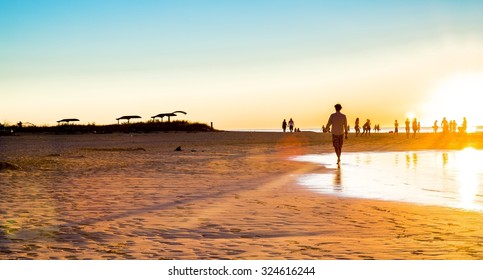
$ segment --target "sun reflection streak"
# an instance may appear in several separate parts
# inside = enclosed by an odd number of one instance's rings
[[[471,209],[478,208],[478,207],[475,203],[476,196],[478,192],[479,183],[478,180],[478,175],[479,167],[481,167],[481,159],[479,158],[476,150],[472,148],[465,148],[464,150],[457,154],[456,160],[458,171],[458,176],[459,188],[458,190],[463,208]]]

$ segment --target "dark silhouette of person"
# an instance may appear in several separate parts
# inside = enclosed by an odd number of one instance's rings
[[[356,138],[358,135],[359,137],[360,132],[359,119],[360,118],[356,118],[355,123]]]
[[[462,133],[466,133],[467,131],[467,121],[466,117],[463,117],[462,129],[461,131]]]
[[[449,132],[449,125],[447,119],[446,121],[446,117],[444,117],[441,123],[443,133],[445,134]]]
[[[457,128],[457,124],[455,120],[452,120],[450,123],[450,128],[451,132],[456,133]]]
[[[288,123],[289,124],[289,128],[290,132],[293,132],[294,128],[294,122],[292,118],[291,117]]]
[[[405,129],[407,137],[408,138],[409,138],[410,130],[410,122],[409,118],[406,118],[405,123]]]
[[[331,114],[329,118],[327,123],[326,128],[330,128],[332,126],[331,133],[332,131],[332,140],[334,149],[337,156],[337,162],[339,165],[342,150],[344,135],[347,140],[347,133],[346,135],[347,127],[347,117],[340,112],[342,108],[341,104],[336,104],[334,107],[336,111],[335,113]]]
[[[284,119],[282,123],[282,126],[283,132],[286,132],[287,124],[286,120]]]
[[[363,133],[362,135],[366,134],[366,135],[370,136],[371,128],[371,124],[370,119],[367,119],[363,126]]]
[[[438,122],[436,119],[433,125],[433,132],[436,133],[437,133],[438,127]]]
[[[398,134],[398,127],[399,125],[397,120],[396,119],[394,124],[395,128],[394,132],[397,136]]]
[[[418,123],[416,118],[414,118],[412,124],[413,134],[413,138],[417,137],[416,136],[416,135],[418,128]]]

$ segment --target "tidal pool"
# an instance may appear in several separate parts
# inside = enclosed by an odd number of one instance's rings
[[[303,155],[293,158],[293,160],[321,164],[328,168],[329,173],[306,174],[297,179],[299,184],[320,193],[351,197],[397,201],[421,204],[452,207],[478,211],[483,211],[483,151],[468,148],[457,151],[442,151],[438,150],[428,151],[343,153],[341,165],[335,164],[336,158],[334,154]]]

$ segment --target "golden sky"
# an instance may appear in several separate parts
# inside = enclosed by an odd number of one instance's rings
[[[335,103],[340,103],[352,126],[356,117],[390,127],[397,118],[401,124],[407,116],[415,116],[428,126],[444,117],[461,122],[465,115],[470,125],[483,125],[483,116],[478,105],[483,88],[483,4],[476,1],[344,1],[242,1],[235,3],[220,1],[96,1],[37,1],[33,2],[1,1],[0,6],[0,75],[1,122],[15,123],[19,121],[41,124],[54,124],[61,118],[78,118],[84,123],[110,124],[123,115],[141,115],[145,121],[155,114],[183,110],[189,114],[178,117],[189,121],[212,122],[218,129],[257,129],[278,128],[282,120],[292,118],[299,128],[318,128],[327,121]]]

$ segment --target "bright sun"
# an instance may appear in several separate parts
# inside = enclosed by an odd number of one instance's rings
[[[406,113],[406,118],[407,118],[412,121],[416,116],[416,114],[414,112],[410,111]]]
[[[425,121],[429,123],[435,120],[440,122],[444,116],[449,120],[456,120],[457,124],[461,125],[464,116],[467,118],[469,130],[471,126],[483,125],[483,114],[481,114],[481,97],[483,94],[483,73],[473,73],[469,74],[458,74],[438,83],[431,91],[431,97],[430,101],[425,107],[425,114],[424,112]]]

